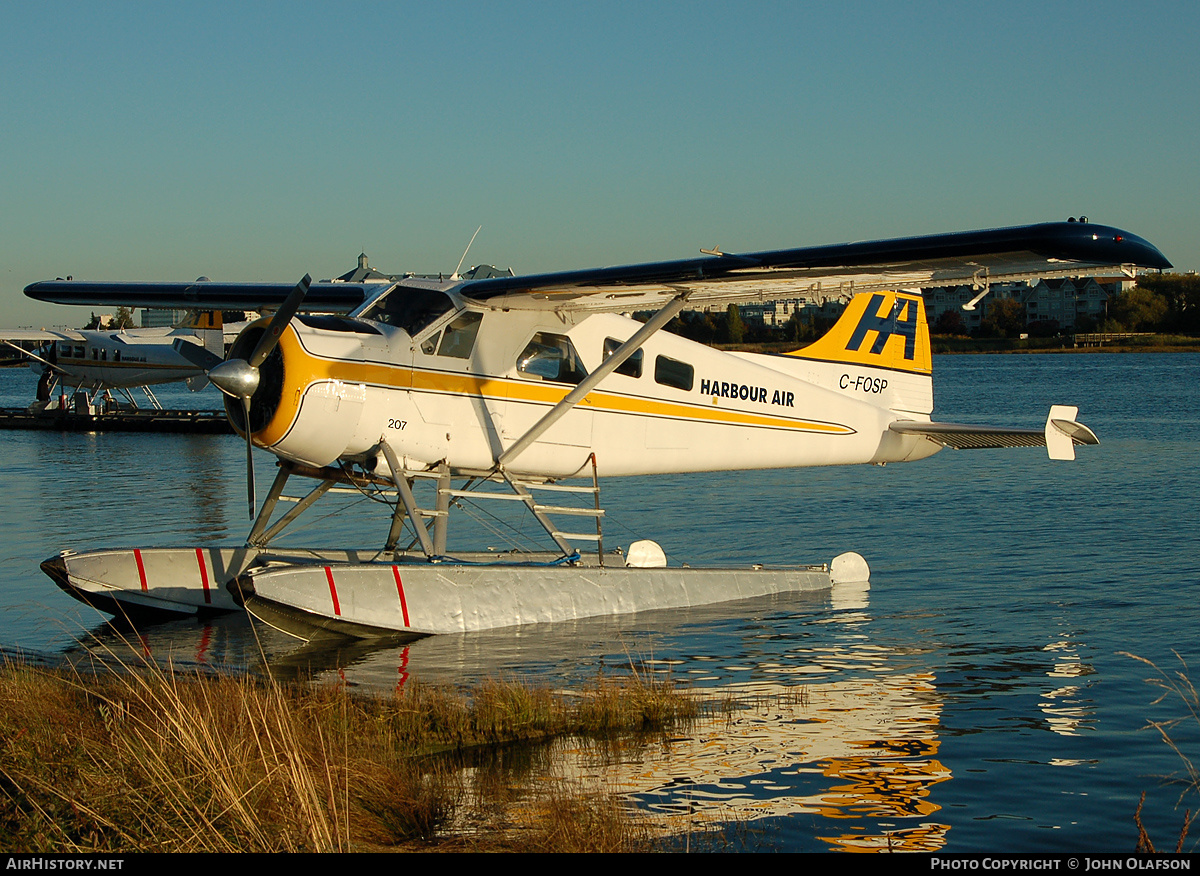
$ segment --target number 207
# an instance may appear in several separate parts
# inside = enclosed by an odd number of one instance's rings
[[[388,418],[388,429],[401,430],[405,429],[407,422],[406,420],[393,418]]]

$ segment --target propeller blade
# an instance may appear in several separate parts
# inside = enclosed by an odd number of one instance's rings
[[[246,442],[247,492],[250,519],[254,519],[256,500],[252,450],[251,399],[258,387],[260,379],[259,368],[275,348],[284,330],[299,309],[312,283],[310,274],[305,274],[276,311],[249,357],[245,359],[233,358],[222,361],[198,346],[176,341],[175,348],[190,361],[196,362],[204,356],[213,356],[205,370],[210,381],[228,397],[241,399]]]
[[[298,310],[311,284],[311,276],[306,273],[277,310],[248,360],[249,364],[255,368],[259,367],[274,348],[287,325]]]
[[[251,431],[250,424],[250,396],[242,396],[246,441],[247,489],[248,493],[249,515],[250,519],[254,519],[256,502],[254,469],[253,467]]]

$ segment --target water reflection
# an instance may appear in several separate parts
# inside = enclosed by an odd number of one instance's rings
[[[568,780],[580,789],[622,794],[650,813],[663,831],[679,836],[732,823],[744,825],[770,818],[818,816],[817,838],[832,849],[874,848],[919,851],[940,850],[950,827],[934,818],[940,808],[931,798],[932,788],[951,777],[948,768],[937,759],[940,706],[933,677],[922,675],[894,675],[868,680],[820,683],[798,687],[761,683],[726,686],[719,693],[729,709],[658,746],[628,745],[618,750],[577,743],[561,745],[556,752],[557,778]],[[825,833],[836,824],[838,832]]]
[[[1074,736],[1092,727],[1096,720],[1093,701],[1088,695],[1095,669],[1084,663],[1080,657],[1077,643],[1069,640],[1048,643],[1044,649],[1054,662],[1046,673],[1058,686],[1047,692],[1039,704],[1052,731],[1061,735]],[[1065,679],[1076,683],[1064,683]]]

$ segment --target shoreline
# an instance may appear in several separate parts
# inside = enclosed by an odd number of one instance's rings
[[[1141,345],[1127,345],[1115,344],[1111,346],[1095,347],[1039,347],[1000,349],[940,349],[934,344],[933,355],[986,355],[995,354],[999,355],[1024,354],[1103,354],[1126,353],[1193,353],[1200,352],[1200,341],[1190,344],[1171,345],[1165,344]]]
[[[1155,335],[1140,342],[1128,343],[1115,342],[1104,346],[1067,346],[1063,339],[993,339],[975,340],[964,337],[948,338],[940,341],[934,337],[931,346],[933,355],[1090,354],[1136,353],[1200,353],[1200,338],[1172,335]],[[797,346],[797,342],[768,341],[764,342],[733,344],[710,344],[715,349],[730,352],[742,352],[775,355],[801,352],[809,345]],[[1052,343],[1059,340],[1058,346]]]
[[[631,852],[670,850],[676,845],[665,822],[626,807],[620,795],[583,780],[556,779],[566,769],[543,770],[578,745],[620,751],[624,745],[657,744],[737,705],[710,701],[641,665],[565,692],[532,682],[496,680],[460,687],[412,684],[386,694],[357,692],[348,686],[276,680],[269,673],[209,674],[146,663],[138,656],[114,656],[113,666],[48,668],[9,658],[0,663],[0,728],[8,742],[0,756],[0,844],[21,854],[101,854],[241,852],[406,851]],[[725,835],[718,829],[710,837],[718,849]]]

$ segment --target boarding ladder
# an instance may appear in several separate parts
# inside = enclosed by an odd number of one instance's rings
[[[565,558],[573,562],[579,554],[570,541],[590,541],[596,544],[599,565],[603,565],[603,531],[601,521],[605,513],[600,506],[598,476],[595,455],[589,454],[592,485],[569,485],[550,481],[515,477],[500,467],[489,478],[471,479],[463,489],[452,489],[448,468],[444,462],[432,471],[412,471],[404,469],[385,443],[382,448],[398,489],[400,501],[397,506],[386,549],[393,551],[403,524],[402,509],[416,533],[416,538],[409,546],[410,550],[419,546],[429,559],[435,561],[445,555],[449,507],[460,500],[479,501],[520,501],[552,539]],[[411,489],[414,477],[437,478],[435,509],[425,509],[418,506]],[[592,494],[592,507],[570,506],[539,501],[534,492]],[[565,530],[553,519],[558,516],[591,517],[595,522],[595,532],[578,532]],[[480,482],[503,480],[513,492],[509,493],[472,489]]]

